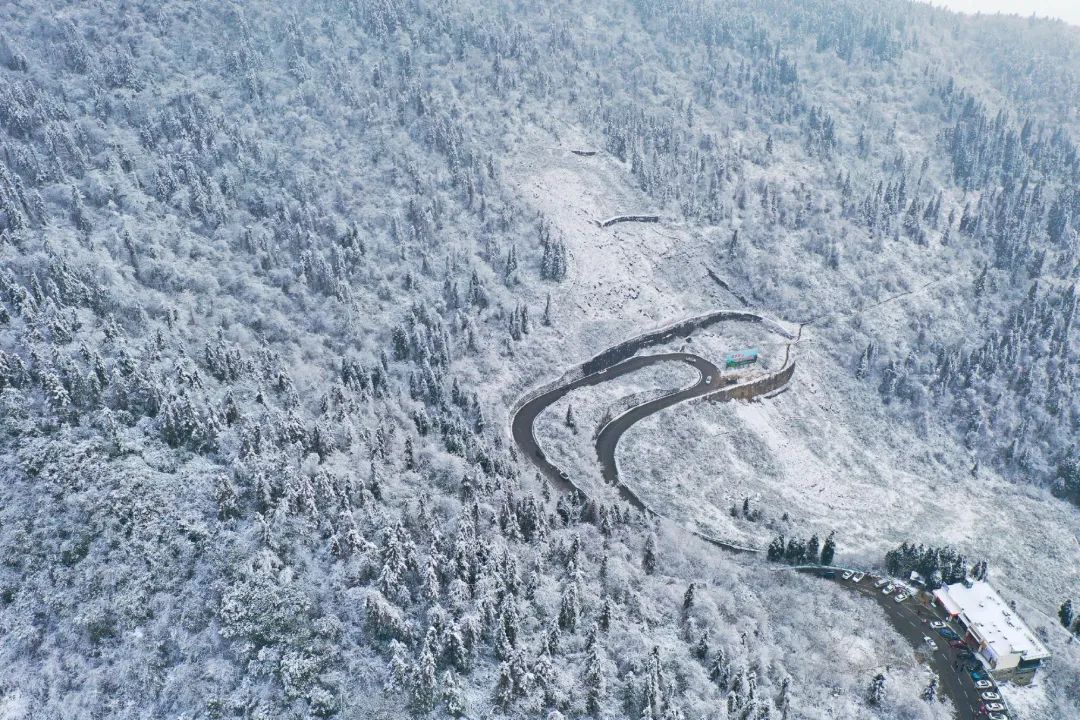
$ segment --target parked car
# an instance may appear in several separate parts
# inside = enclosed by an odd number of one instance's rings
[[[564,470],[560,470],[559,473],[560,478],[564,480],[569,480],[569,476],[567,472]]]
[[[981,693],[982,699],[989,701],[996,701],[1001,699],[1001,697],[998,693],[990,691],[986,691]]]
[[[985,672],[974,670],[973,669],[970,673],[971,678],[976,681],[981,680],[988,680],[989,676]]]
[[[882,578],[874,583],[874,588],[880,588],[889,583],[889,580],[886,578]]]
[[[894,602],[899,603],[903,602],[905,600],[909,597],[905,592],[901,592],[894,598]]]
[[[947,644],[952,648],[961,650],[966,648],[966,645],[960,640],[952,640]]]
[[[847,570],[849,571],[844,571],[842,574],[842,578],[845,580],[849,580],[853,575],[853,571]]]
[[[1001,712],[1005,710],[1005,706],[1001,703],[997,702],[990,702],[983,705],[984,710],[988,712]]]
[[[852,578],[852,583],[857,583],[861,581],[865,576],[865,572],[856,572]]]
[[[938,631],[939,635],[946,639],[955,641],[960,639],[959,635],[949,627],[939,628]]]
[[[975,687],[981,690],[989,689],[993,688],[993,683],[988,680],[979,680],[975,682]]]
[[[988,720],[1009,720],[1008,716],[1002,713],[996,712],[992,712],[988,714]]]
[[[821,574],[825,578],[832,579],[836,577],[836,572],[833,570],[826,570]]]
[[[938,629],[946,627],[946,623],[939,621],[932,621],[929,626],[933,629]]]
[[[891,594],[895,589],[895,585],[891,584],[886,585],[882,590],[882,594],[887,595]]]
[[[936,650],[937,646],[936,642],[929,636],[924,636],[923,639],[924,643],[931,649]]]
[[[965,649],[958,653],[957,654],[957,658],[961,660],[974,659],[974,653],[967,649]]]

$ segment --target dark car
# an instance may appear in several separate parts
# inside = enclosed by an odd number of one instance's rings
[[[946,627],[938,629],[939,635],[948,640],[954,641],[960,639],[958,634],[950,628]]]

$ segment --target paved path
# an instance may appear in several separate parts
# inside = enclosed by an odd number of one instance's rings
[[[671,393],[642,407],[667,402],[666,406],[715,390],[720,373],[713,364],[701,357],[688,353],[677,352],[633,357],[550,390],[526,402],[512,418],[512,437],[525,456],[557,487],[565,491],[579,491],[568,476],[548,459],[541,450],[533,432],[535,420],[542,411],[573,390],[601,383],[652,365],[667,362],[686,362],[699,371],[698,381],[689,387]],[[622,498],[638,509],[648,511],[643,502],[626,486],[615,482]],[[705,382],[711,377],[712,383]]]

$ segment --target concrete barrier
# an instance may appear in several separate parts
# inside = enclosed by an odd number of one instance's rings
[[[637,222],[654,223],[659,222],[659,215],[649,214],[639,214],[635,215],[617,215],[602,221],[598,221],[598,225],[603,229],[617,223],[628,222]]]
[[[744,383],[721,389],[704,397],[713,402],[724,402],[735,399],[748,400],[769,393],[782,387],[790,381],[795,369],[795,362],[786,357],[787,362],[780,370]]]
[[[680,335],[686,335],[724,321],[738,321],[764,324],[773,331],[788,339],[794,339],[793,335],[774,321],[754,313],[742,311],[721,310],[679,321],[658,330],[643,334],[618,344],[604,351],[582,364],[581,368],[585,374],[590,374],[633,356],[638,350],[670,340]]]

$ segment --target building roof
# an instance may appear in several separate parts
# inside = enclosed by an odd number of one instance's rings
[[[934,595],[942,605],[950,616],[961,614],[962,609],[949,595],[947,587],[945,587],[934,591]]]
[[[1007,604],[990,584],[984,581],[977,581],[967,585],[960,583],[947,586],[938,592],[946,591],[942,601],[949,607],[956,606],[963,617],[966,625],[985,641],[997,656],[1017,655],[1024,660],[1038,660],[1050,657],[1050,653],[1012,608]]]

